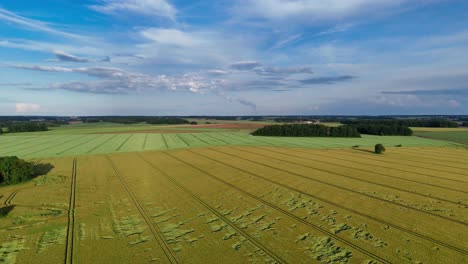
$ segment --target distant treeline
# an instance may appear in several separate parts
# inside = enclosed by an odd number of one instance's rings
[[[9,123],[1,126],[4,128],[6,128],[6,132],[10,133],[29,132],[44,131],[48,131],[48,127],[47,124],[43,123],[29,122],[18,122],[14,123]],[[3,129],[0,129],[0,135],[3,131]]]
[[[188,120],[176,117],[156,117],[134,116],[127,116],[129,117],[124,116],[120,117],[82,117],[83,122],[88,123],[103,122],[107,122],[125,124],[135,124],[139,123],[158,124],[189,124]]]
[[[257,130],[252,133],[252,135],[257,136],[272,136],[295,137],[360,137],[360,134],[355,127],[347,126],[330,127],[322,125],[295,124],[294,124],[287,124],[283,125],[274,125],[266,126]]]
[[[23,182],[33,178],[35,174],[34,170],[34,166],[32,163],[22,160],[17,157],[13,156],[14,157],[0,157],[0,184],[14,184]]]
[[[280,123],[290,123],[297,122],[314,121],[318,119],[316,119],[304,117],[281,117],[279,118],[275,118],[274,121]]]
[[[415,127],[450,127],[454,128],[458,127],[458,123],[451,121],[447,119],[379,119],[358,119],[354,120],[344,120],[340,122],[347,125],[379,125],[390,126],[395,127],[393,126]]]
[[[413,132],[409,127],[405,126],[396,125],[396,124],[392,125],[370,124],[360,124],[356,125],[350,125],[356,128],[359,133],[364,134],[376,135],[387,136],[399,135],[404,136],[410,136],[414,133]]]

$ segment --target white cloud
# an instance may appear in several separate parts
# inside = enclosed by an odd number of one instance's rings
[[[325,21],[342,20],[350,18],[357,18],[365,14],[372,15],[379,11],[384,12],[389,12],[392,8],[399,9],[405,4],[413,2],[409,0],[382,0],[378,1],[374,0],[329,0],[325,1],[321,0],[247,0],[241,2],[234,9],[237,14],[244,17],[258,19],[263,19],[275,21],[300,21],[306,23],[312,23],[320,21]]]
[[[150,16],[166,17],[174,21],[177,12],[176,8],[165,0],[103,0],[101,5],[92,5],[91,8],[96,11],[103,13],[116,15],[123,11]]]
[[[175,29],[153,28],[149,28],[141,31],[141,35],[145,38],[153,41],[160,44],[167,45],[183,47],[192,47],[204,45],[208,45],[208,41],[206,37],[207,33],[191,33],[182,31]]]
[[[82,63],[91,62],[91,60],[86,58],[82,58],[59,50],[55,50],[53,53],[59,61],[70,62],[77,62]]]
[[[36,113],[40,111],[41,110],[41,106],[39,104],[23,103],[16,103],[16,113],[21,113],[25,114],[30,113]]]
[[[0,8],[0,19],[8,23],[14,24],[27,29],[32,30],[39,31],[64,37],[73,38],[82,38],[81,36],[74,34],[69,33],[52,28],[50,25],[41,21],[27,18],[16,14],[12,12],[2,8]]]
[[[219,76],[226,75],[230,73],[229,71],[223,70],[215,69],[213,70],[208,70],[207,72],[208,74],[216,76],[216,75]]]
[[[243,56],[247,56],[254,52],[255,39],[248,36],[239,36],[225,33],[213,30],[206,30],[202,31],[194,30],[182,30],[171,28],[147,28],[140,31],[139,34],[143,42],[135,47],[139,51],[137,52],[146,58],[142,63],[154,65],[164,65],[164,67],[175,65],[179,70],[182,65],[190,67],[202,68],[207,69],[224,65]]]

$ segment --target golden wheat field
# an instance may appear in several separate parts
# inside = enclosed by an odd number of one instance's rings
[[[329,150],[273,147],[248,147],[222,146],[151,152],[125,153],[42,159],[36,161],[53,166],[49,173],[25,184],[2,187],[0,191],[1,208],[8,211],[6,216],[0,218],[0,263],[368,263],[468,263],[468,151],[464,149],[444,148],[391,148],[383,155],[376,155],[364,150],[342,149]]]

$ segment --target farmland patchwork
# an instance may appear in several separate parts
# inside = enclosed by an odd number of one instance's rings
[[[46,136],[39,142],[26,141],[13,148],[30,156],[45,151],[49,155],[72,155],[116,151],[121,153],[39,159],[54,166],[49,173],[26,184],[0,187],[0,203],[14,208],[5,216],[0,218],[0,263],[125,263],[249,263],[466,263],[468,259],[468,211],[468,163],[468,150],[462,149],[433,147],[393,148],[385,156],[354,149],[322,149],[271,147],[285,139],[263,139],[250,146],[211,146],[217,143],[234,141],[248,145],[250,137],[233,134],[193,135],[134,134],[124,135],[63,136],[51,143]],[[134,152],[129,151],[173,147],[182,148],[177,150]],[[304,139],[292,140],[298,144],[313,144]],[[345,144],[340,140],[330,139],[333,144]],[[50,144],[49,150],[41,149]],[[362,138],[370,142],[373,138]]]

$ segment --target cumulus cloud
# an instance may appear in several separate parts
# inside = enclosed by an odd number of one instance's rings
[[[34,65],[16,65],[15,68],[38,71],[58,72],[69,73],[77,73],[99,78],[99,80],[93,81],[82,81],[50,84],[48,87],[39,89],[39,90],[58,89],[84,93],[120,94],[151,89],[163,89],[185,91],[196,93],[201,93],[221,87],[222,80],[210,80],[198,74],[183,74],[170,76],[166,75],[151,75],[128,72],[124,70],[116,68],[97,67],[87,68],[89,67],[72,68]],[[38,90],[33,88],[27,90]]]
[[[103,13],[115,15],[119,14],[121,12],[127,12],[149,16],[155,16],[168,18],[174,20],[177,13],[177,9],[166,0],[101,0],[102,4],[94,5],[90,6],[90,8],[96,11]]]
[[[233,69],[242,71],[251,70],[257,67],[260,67],[261,65],[262,64],[256,61],[238,61],[240,62],[235,62],[229,65],[229,67]]]
[[[56,57],[59,61],[68,62],[73,62],[84,63],[91,62],[91,60],[86,58],[82,58],[65,52],[63,51],[57,50],[53,52]]]
[[[41,106],[39,104],[23,103],[16,103],[16,113],[36,113],[40,111],[41,110]]]
[[[320,77],[301,80],[299,81],[303,84],[313,85],[320,84],[334,84],[338,82],[342,82],[349,81],[355,79],[355,77],[354,76],[344,75],[345,76],[327,77]]]

